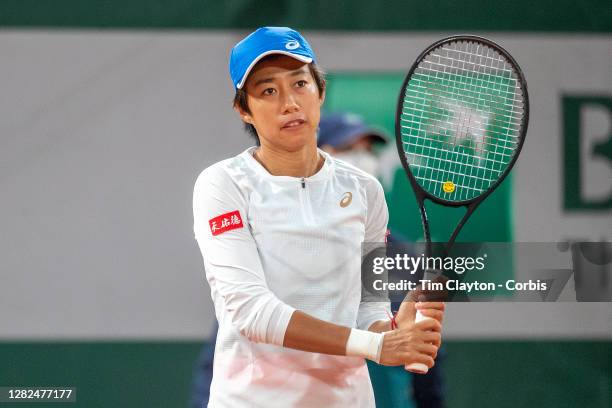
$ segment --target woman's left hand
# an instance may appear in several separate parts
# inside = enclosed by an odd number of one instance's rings
[[[428,290],[422,286],[410,292],[401,304],[395,319],[399,326],[414,322],[417,310],[419,310],[423,316],[430,317],[436,319],[442,324],[445,307],[443,302],[449,294],[446,290]],[[432,281],[443,283],[447,280],[444,276],[438,276]]]

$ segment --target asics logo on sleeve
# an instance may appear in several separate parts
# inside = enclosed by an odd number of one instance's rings
[[[350,192],[346,192],[342,197],[342,198],[339,204],[342,208],[348,207],[351,204],[352,200],[352,193]]]
[[[215,236],[227,231],[235,229],[242,228],[243,224],[239,211],[235,209],[235,211],[230,212],[220,215],[209,220],[209,223],[211,230],[212,235]]]

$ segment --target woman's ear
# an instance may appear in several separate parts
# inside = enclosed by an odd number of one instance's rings
[[[234,105],[234,110],[239,114],[241,118],[244,122],[252,125],[253,124],[253,120],[251,115],[247,112],[242,109],[239,105]]]

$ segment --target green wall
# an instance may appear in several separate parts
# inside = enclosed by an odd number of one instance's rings
[[[273,0],[263,1],[241,0],[222,1],[200,0],[45,0],[3,0],[0,4],[0,26],[23,27],[141,28],[210,28],[215,29],[238,28],[248,29],[263,25],[287,25],[303,29],[348,30],[365,30],[369,31],[392,30],[515,31],[554,32],[580,31],[585,32],[612,32],[612,8],[607,0],[576,1],[572,0],[508,1],[503,2],[478,0],[454,1],[373,1]]]
[[[192,369],[202,344],[195,342],[33,342],[20,343],[6,342],[0,344],[0,386],[77,386],[77,402],[70,404],[36,404],[35,407],[100,408],[144,407],[152,408],[187,407]],[[612,404],[612,346],[610,342],[490,341],[446,341],[447,358],[445,372],[448,391],[449,408],[581,407],[586,408],[609,408]],[[2,404],[3,408],[23,408],[27,404]]]

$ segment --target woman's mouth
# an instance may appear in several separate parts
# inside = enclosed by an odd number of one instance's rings
[[[295,119],[297,120],[293,120],[286,123],[282,126],[282,129],[294,129],[299,128],[306,123],[305,120],[301,119]]]

